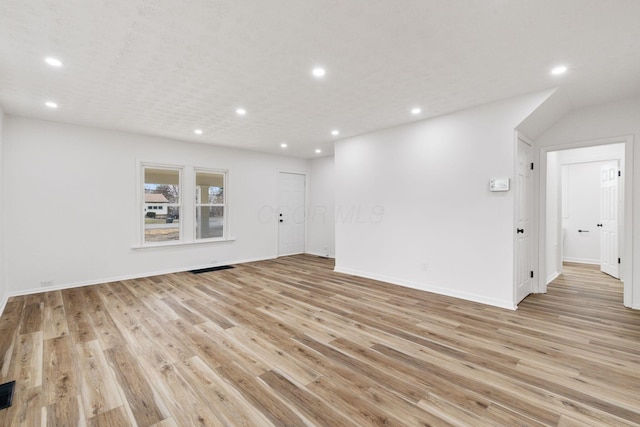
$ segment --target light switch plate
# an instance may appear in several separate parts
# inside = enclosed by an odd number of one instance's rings
[[[509,178],[493,178],[495,179],[490,179],[489,184],[490,191],[494,192],[509,191],[509,186],[510,182]]]

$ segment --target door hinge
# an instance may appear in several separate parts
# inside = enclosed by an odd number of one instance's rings
[[[618,258],[618,264],[621,264],[621,258]]]
[[[530,169],[533,170],[534,170],[534,165],[533,161],[530,165]]]
[[[621,177],[621,172],[619,169],[618,173],[618,177]]]
[[[534,272],[532,271],[530,271],[530,278],[534,278]]]

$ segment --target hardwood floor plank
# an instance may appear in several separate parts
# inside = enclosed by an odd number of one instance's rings
[[[54,291],[45,293],[44,322],[44,339],[50,339],[69,335],[69,330],[66,315],[64,308],[64,302],[60,291]]]
[[[104,304],[99,292],[93,287],[84,287],[79,289],[80,295],[84,302],[86,309],[85,313],[88,317],[95,332],[95,335],[99,341],[103,350],[106,350],[124,344],[124,339],[118,328],[109,314],[105,309]]]
[[[72,356],[73,353],[71,339],[68,335],[61,337],[44,340],[43,380],[43,405],[50,405],[59,400],[67,400],[75,397],[79,395],[79,389],[77,379],[77,366]]]
[[[34,302],[36,303],[26,304],[24,308],[25,311],[24,316],[25,321],[22,323],[22,327],[20,330],[20,334],[29,334],[34,332],[38,332],[43,330],[44,311],[44,304],[41,302]]]
[[[16,383],[16,387],[14,397],[14,404],[10,407],[6,409],[6,427],[32,427],[41,425],[43,412],[42,410],[41,387],[26,387],[22,384]],[[16,395],[21,397],[15,400]]]
[[[248,331],[241,327],[236,327],[226,330],[230,335],[234,337],[237,343],[245,348],[258,358],[264,361],[267,367],[272,369],[277,368],[284,370],[287,374],[301,384],[308,384],[320,377],[319,373],[304,363],[292,356],[288,352],[257,334]]]
[[[91,341],[96,339],[96,335],[87,313],[87,308],[82,300],[80,288],[73,288],[61,291],[63,299],[65,312],[67,316],[67,322],[69,327],[69,331],[75,343]]]
[[[233,363],[215,369],[223,379],[224,378],[243,395],[245,399],[255,407],[268,419],[276,426],[303,426],[307,424],[302,418],[280,399],[269,392],[266,385],[253,376],[245,372]]]
[[[124,408],[121,406],[96,415],[88,420],[88,427],[120,427],[129,426],[133,425]]]
[[[165,403],[169,412],[173,415],[173,421],[179,425],[184,426],[224,425],[223,421],[208,403],[210,399],[203,399],[195,384],[190,383],[178,370],[175,364],[165,364],[159,367],[151,364],[144,364],[144,358],[142,360],[141,366],[147,376],[159,395]]]
[[[331,427],[345,426],[351,426],[353,422],[335,411],[321,399],[297,386],[276,371],[268,371],[258,377],[263,381],[300,411],[316,425]]]
[[[228,329],[234,327],[235,325],[225,317],[221,315],[214,310],[202,303],[198,301],[192,299],[184,302],[185,304],[198,313],[202,316],[206,318],[216,324],[223,329]]]
[[[176,314],[180,318],[186,320],[190,323],[194,325],[203,323],[206,319],[202,317],[202,316],[191,310],[189,308],[185,303],[185,301],[180,302],[173,298],[168,296],[161,299],[161,301],[171,308]]]
[[[78,396],[74,395],[67,395],[63,397],[60,397],[46,407],[46,426],[53,427],[62,427],[86,425],[84,414],[81,413],[78,401]]]
[[[16,378],[20,378],[23,386],[29,388],[40,386],[42,385],[43,357],[43,346],[42,331],[32,333],[19,335],[16,348],[16,365],[17,369],[15,372]]]
[[[16,351],[16,347],[18,338],[17,329],[15,330],[4,330],[0,331],[0,383],[8,382],[11,379],[16,378],[14,372],[16,368],[15,357],[17,356]]]
[[[151,425],[161,421],[165,418],[169,417],[167,410],[163,411],[164,404],[149,383],[139,367],[138,362],[126,347],[115,347],[105,351],[106,358],[112,371],[114,373],[118,383],[123,391],[129,406],[138,425],[143,426]]]
[[[347,368],[351,371],[367,377],[375,383],[379,383],[384,384],[390,390],[396,392],[404,398],[410,400],[415,404],[423,398],[426,392],[425,388],[412,382],[403,381],[392,375],[387,374],[385,371],[375,369],[368,363],[345,354],[329,346],[313,340],[307,336],[295,337],[296,340],[321,354],[330,360]]]
[[[376,401],[371,399],[371,396],[367,394],[368,387],[360,384],[355,384],[349,380],[345,380],[337,376],[324,376],[317,379],[307,387],[311,392],[325,400],[334,410],[339,412],[352,421],[352,425],[373,426],[404,426],[406,425],[403,415],[397,418],[380,409]],[[426,420],[437,421],[437,417],[432,417],[426,414],[424,423],[421,425],[428,425]],[[435,423],[431,425],[439,425]]]
[[[20,321],[24,314],[24,307],[26,299],[23,297],[10,297],[0,318],[0,330],[3,334],[7,331],[17,331],[20,325]]]
[[[108,364],[102,349],[97,341],[82,342],[75,345],[75,350],[79,380],[80,393],[85,414],[87,419],[108,411],[122,405],[122,400]]]
[[[195,357],[176,365],[176,368],[194,389],[201,401],[208,405],[209,409],[218,415],[223,421],[225,425],[252,427],[253,426],[270,426],[274,425],[261,412],[247,402],[242,394],[221,378],[219,374],[208,366],[199,357]]]

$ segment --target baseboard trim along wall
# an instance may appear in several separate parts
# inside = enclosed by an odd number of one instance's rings
[[[547,285],[551,283],[554,280],[560,276],[560,273],[556,272],[553,273],[553,274],[548,277],[547,276],[547,281],[546,283]]]
[[[4,312],[4,310],[8,301],[9,296],[5,296],[1,302],[0,300],[0,318]]]
[[[335,259],[335,256],[333,256],[325,254],[318,252],[312,252],[306,251],[305,254],[310,255],[316,256],[324,258]]]
[[[461,299],[510,310],[516,310],[517,306],[511,301],[507,301],[456,291],[427,284],[399,279],[391,277],[373,274],[350,269],[340,268],[335,268],[334,271],[340,273],[376,280],[410,288]]]
[[[565,257],[562,262],[567,262],[583,264],[598,265],[600,265],[600,260],[599,260],[576,258]]]

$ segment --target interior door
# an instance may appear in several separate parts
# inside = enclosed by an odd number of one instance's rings
[[[601,271],[614,277],[619,279],[618,245],[618,161],[611,161],[601,167],[601,195],[600,199],[601,221],[597,225],[601,230],[601,246],[600,257]]]
[[[280,173],[279,184],[280,189],[278,222],[279,228],[278,255],[280,256],[304,253],[305,247],[305,175],[289,173]]]
[[[516,189],[515,195],[516,199],[516,258],[515,275],[515,302],[516,304],[523,300],[526,296],[533,292],[531,276],[532,271],[530,230],[531,226],[532,188],[532,147],[524,141],[518,139],[517,148],[517,154],[518,164],[517,168]]]

